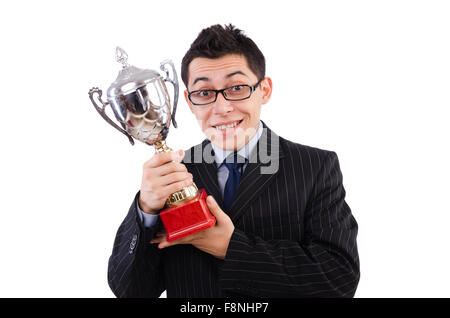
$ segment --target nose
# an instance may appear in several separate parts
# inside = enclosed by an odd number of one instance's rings
[[[219,115],[228,113],[229,112],[233,111],[234,108],[231,102],[225,99],[222,93],[219,93],[216,100],[213,104],[213,111],[215,114],[219,114]]]

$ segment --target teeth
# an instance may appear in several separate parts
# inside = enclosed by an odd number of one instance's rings
[[[235,127],[240,122],[238,121],[235,122],[227,125],[222,125],[214,127],[217,129],[222,130],[223,130]]]

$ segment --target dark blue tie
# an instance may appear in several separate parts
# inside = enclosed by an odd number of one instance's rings
[[[233,201],[237,189],[241,178],[242,170],[243,166],[245,162],[241,156],[238,161],[238,157],[235,153],[232,157],[233,158],[227,157],[224,162],[224,165],[228,168],[229,172],[228,178],[224,190],[224,206],[226,211],[229,211]]]

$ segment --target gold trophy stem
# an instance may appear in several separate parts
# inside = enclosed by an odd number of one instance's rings
[[[168,152],[173,150],[169,147],[167,145],[165,140],[160,140],[162,141],[155,142],[153,145],[158,153],[161,152]]]
[[[189,201],[197,197],[198,193],[198,189],[194,182],[192,184],[176,192],[171,194],[165,203],[166,207],[175,207],[181,205],[185,202]],[[157,153],[164,152],[168,152],[173,150],[166,145],[165,139],[160,141],[156,142],[152,145],[155,147]]]

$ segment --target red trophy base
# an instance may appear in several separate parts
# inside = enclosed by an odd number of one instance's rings
[[[207,195],[205,189],[199,189],[197,197],[180,206],[169,208],[164,210],[159,214],[166,230],[167,241],[173,241],[211,227],[216,223],[215,217],[211,215],[207,206],[206,201]]]

